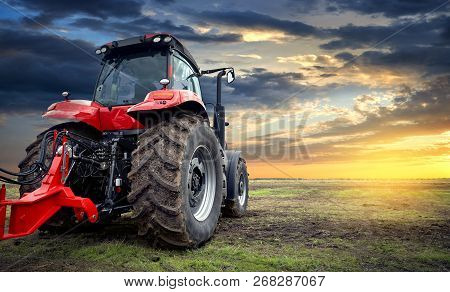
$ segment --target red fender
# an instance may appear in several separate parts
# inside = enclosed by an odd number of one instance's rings
[[[137,117],[139,113],[143,113],[151,111],[154,111],[186,106],[186,108],[192,108],[202,113],[206,113],[206,108],[201,98],[195,93],[191,91],[187,90],[180,90],[160,89],[162,90],[151,91],[146,97],[144,101],[133,106],[128,109],[128,114],[134,117]]]
[[[72,121],[78,121],[83,122],[101,131],[101,127],[99,111],[101,106],[97,103],[92,101],[84,100],[65,100],[67,101],[58,102],[53,104],[49,107],[47,112],[43,114],[43,117],[46,118],[58,119]]]
[[[130,105],[120,106],[115,106],[110,109],[101,105],[97,102],[85,100],[68,100],[52,104],[43,116],[45,118],[59,119],[73,121],[77,121],[85,123],[93,127],[102,132],[105,131],[110,131],[134,129],[138,129],[144,127],[139,122],[129,115],[128,116],[127,111],[130,107]]]

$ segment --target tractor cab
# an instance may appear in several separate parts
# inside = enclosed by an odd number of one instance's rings
[[[148,114],[164,110],[177,110],[188,111],[208,119],[206,107],[203,101],[199,77],[205,74],[217,73],[217,101],[214,107],[213,123],[216,135],[224,147],[224,109],[221,103],[221,87],[222,77],[227,73],[227,81],[231,83],[234,79],[234,68],[220,68],[212,70],[201,71],[191,54],[176,38],[168,34],[148,34],[141,36],[107,43],[96,50],[96,54],[102,57],[102,68],[97,80],[92,101],[69,99],[66,91],[63,95],[65,100],[51,105],[43,118],[75,120],[85,123],[101,132],[109,131],[142,129]]]
[[[96,53],[103,56],[102,62],[103,66],[96,85],[94,96],[94,101],[106,107],[126,105],[133,105],[144,101],[148,93],[161,89],[183,90],[192,91],[201,101],[201,90],[199,81],[200,71],[196,63],[190,54],[177,39],[170,35],[156,35],[152,34],[109,43],[97,49]],[[160,84],[161,79],[166,79],[170,82],[165,86]]]
[[[231,67],[201,71],[191,54],[174,36],[167,34],[146,34],[146,35],[113,42],[104,45],[96,50],[96,55],[103,55],[102,63],[103,67],[97,81],[94,96],[94,102],[111,111],[115,106],[122,113],[125,106],[128,117],[124,117],[124,120],[132,118],[139,123],[145,123],[146,113],[167,109],[186,110],[204,117],[208,118],[205,104],[203,100],[199,78],[203,75],[217,73],[217,95],[214,107],[213,125],[215,133],[222,147],[225,148],[225,110],[221,102],[221,89],[222,77],[226,75],[228,84],[235,80],[234,69]]]

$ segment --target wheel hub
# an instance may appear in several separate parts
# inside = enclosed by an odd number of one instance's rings
[[[190,206],[192,207],[196,207],[200,199],[204,182],[204,173],[202,173],[201,169],[203,168],[202,165],[199,165],[198,162],[194,164],[194,168],[193,168],[191,181],[190,188],[191,195],[190,198]]]
[[[240,205],[244,205],[246,199],[247,191],[247,183],[245,178],[243,174],[241,174],[239,180],[238,188],[239,196],[239,203]]]
[[[244,193],[244,183],[242,179],[242,175],[239,183],[239,193],[241,197]]]

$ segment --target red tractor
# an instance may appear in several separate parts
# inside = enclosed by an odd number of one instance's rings
[[[20,200],[7,200],[5,185],[0,189],[0,240],[24,236],[38,230],[56,232],[71,230],[78,223],[105,224],[125,213],[132,212],[140,234],[161,245],[185,247],[197,247],[212,237],[221,214],[238,218],[245,214],[248,202],[248,175],[245,161],[240,152],[226,149],[225,136],[225,111],[221,101],[221,80],[224,75],[229,83],[234,80],[234,68],[223,68],[201,71],[190,53],[176,38],[168,34],[148,34],[142,36],[111,42],[96,50],[96,54],[101,55],[103,67],[97,81],[93,100],[70,100],[68,91],[63,93],[65,100],[51,105],[43,117],[65,121],[40,134],[34,142],[26,148],[27,156],[19,165],[20,172],[16,173],[2,169],[0,178],[3,182],[20,184]],[[217,96],[211,126],[199,83],[200,75],[217,73]],[[7,224],[6,211],[10,206],[11,212]]]

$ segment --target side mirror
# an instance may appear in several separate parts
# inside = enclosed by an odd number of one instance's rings
[[[235,74],[233,69],[227,72],[227,80],[228,84],[232,83],[235,79]]]
[[[163,79],[162,80],[161,78],[160,83],[163,87],[163,89],[166,89],[168,84],[170,83],[170,80],[165,78]]]
[[[69,95],[70,97],[70,92],[66,91],[65,91],[64,92],[63,91],[61,95],[64,97],[65,100],[68,100]]]

